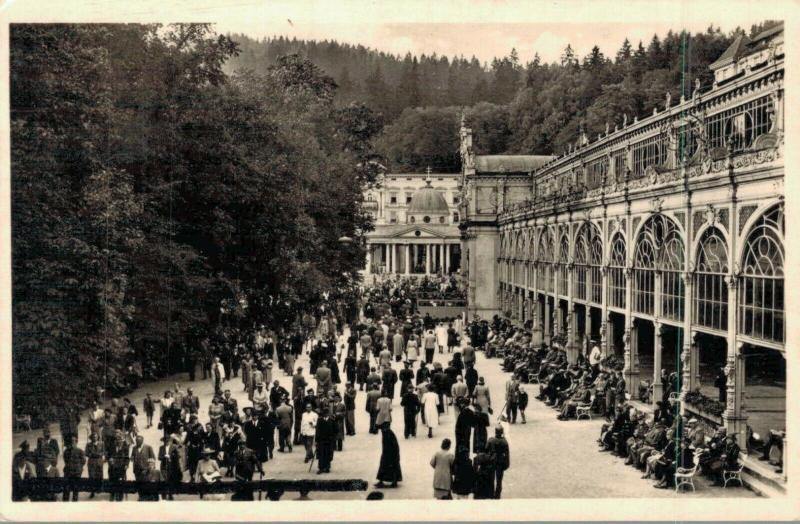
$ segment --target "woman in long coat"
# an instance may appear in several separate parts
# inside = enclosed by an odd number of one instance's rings
[[[467,499],[473,493],[475,486],[475,474],[472,462],[470,459],[468,450],[461,452],[457,450],[453,466],[453,477],[452,490],[457,499]]]
[[[438,427],[439,423],[439,415],[438,411],[439,399],[439,395],[434,391],[432,389],[429,383],[427,390],[422,397],[422,402],[424,418],[424,422],[428,429],[428,437],[433,438],[433,428]]]
[[[379,488],[388,487],[383,483],[389,483],[391,487],[397,487],[397,483],[403,480],[400,462],[400,454],[399,445],[396,436],[390,428],[389,422],[381,425],[382,437],[382,452],[380,460],[379,470],[377,476],[378,482],[375,486]]]
[[[478,406],[476,406],[476,411],[474,415],[474,426],[473,449],[473,453],[479,453],[484,450],[488,439],[487,428],[490,424],[489,415]]]

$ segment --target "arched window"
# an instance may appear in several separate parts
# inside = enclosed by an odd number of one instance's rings
[[[590,256],[589,260],[590,264],[591,280],[591,302],[598,304],[602,304],[602,273],[601,269],[603,257],[603,250],[602,241],[599,234],[594,234],[590,246]]]
[[[582,229],[577,236],[575,248],[575,275],[574,288],[575,298],[582,300],[586,300],[587,296],[587,277],[589,261],[589,250],[585,232],[585,229]]]
[[[684,267],[684,249],[682,239],[675,223],[664,215],[658,214],[649,218],[639,234],[634,259],[634,311],[651,315],[655,314],[655,274],[657,269],[661,271],[661,313],[664,317],[676,320],[683,320],[683,281],[680,274]]]
[[[783,343],[785,338],[784,269],[784,217],[782,205],[774,208],[762,216],[751,230],[744,245],[744,252],[742,262],[742,276],[739,295],[740,332],[745,335],[774,342]]]
[[[540,234],[536,257],[537,263],[537,288],[544,292],[551,292],[553,289],[553,278],[551,265],[553,261],[553,237],[552,232],[549,228],[545,228]]]
[[[581,226],[576,237],[575,254],[575,292],[576,298],[590,301],[598,304],[602,303],[602,275],[601,271],[602,259],[602,241],[597,227],[588,223]]]
[[[568,267],[567,265],[569,261],[569,242],[567,234],[561,236],[559,251],[559,263],[558,294],[564,296],[568,295]]]
[[[715,228],[709,228],[702,234],[699,245],[696,262],[696,272],[694,278],[694,302],[693,321],[699,325],[720,330],[727,330],[728,300],[728,287],[725,281],[725,277],[729,270],[726,242],[720,231]]]
[[[621,234],[617,233],[614,237],[611,244],[611,250],[609,258],[609,267],[608,276],[609,290],[608,303],[613,307],[622,308],[626,308],[626,283],[625,278],[626,250],[625,241]]]

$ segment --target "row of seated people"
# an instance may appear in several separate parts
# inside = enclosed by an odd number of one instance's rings
[[[668,488],[674,485],[676,472],[691,472],[698,463],[699,471],[713,479],[715,485],[724,486],[723,472],[738,470],[740,450],[734,435],[728,435],[724,427],[720,427],[710,439],[706,439],[705,430],[698,420],[694,418],[687,420],[679,415],[674,417],[670,408],[660,403],[659,407],[649,416],[627,404],[618,405],[613,421],[602,426],[598,442],[601,450],[626,458],[626,463],[643,471],[642,478],[655,479],[655,488]]]
[[[695,419],[686,420],[676,414],[678,409],[668,398],[658,401],[652,416],[636,411],[626,400],[626,384],[622,372],[591,365],[584,357],[577,364],[569,365],[561,341],[557,338],[550,347],[533,347],[529,331],[504,323],[495,322],[486,347],[503,356],[501,365],[504,371],[514,374],[519,381],[526,382],[535,379],[539,384],[539,394],[536,398],[559,411],[558,419],[565,420],[575,418],[579,407],[587,408],[606,417],[609,423],[603,425],[599,441],[602,450],[614,452],[625,458],[627,463],[643,470],[643,477],[656,480],[654,487],[665,488],[673,485],[676,471],[692,471],[696,462],[701,473],[708,475],[719,485],[723,485],[723,472],[739,469],[739,448],[733,435],[727,436],[725,428],[719,428],[711,439],[706,438],[703,426]]]

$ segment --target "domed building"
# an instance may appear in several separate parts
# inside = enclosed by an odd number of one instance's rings
[[[458,207],[460,190],[458,174],[435,174],[430,172],[423,174],[385,174],[377,188],[368,190],[365,195],[365,208],[373,215],[375,229],[367,234],[367,266],[365,272],[367,276],[378,274],[420,275],[451,274],[458,272],[460,265],[460,240]]]

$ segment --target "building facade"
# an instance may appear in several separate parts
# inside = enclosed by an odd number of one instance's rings
[[[461,174],[431,173],[429,169],[425,174],[384,174],[374,188],[367,190],[364,196],[366,209],[372,214],[375,228],[366,235],[367,249],[367,264],[365,275],[368,280],[375,275],[390,275],[412,276],[458,273],[460,266],[460,233],[458,227],[460,220],[459,201],[461,194],[460,186]]]
[[[719,406],[681,403],[681,409],[714,425],[723,425],[745,445],[748,425],[761,431],[785,428],[785,355],[786,319],[784,303],[784,66],[783,29],[781,25],[750,39],[741,36],[711,67],[716,76],[712,87],[695,86],[691,96],[672,102],[667,94],[664,105],[646,118],[629,120],[592,140],[582,135],[569,153],[556,158],[524,157],[484,157],[473,155],[471,130],[461,126],[461,151],[463,163],[462,233],[469,312],[486,317],[497,312],[530,326],[535,338],[548,343],[555,335],[564,339],[572,362],[595,339],[606,356],[616,355],[623,364],[628,391],[635,396],[643,379],[652,383],[652,401],[659,400],[664,387],[662,370],[678,374],[681,400],[696,390],[717,400],[712,376],[724,372]],[[771,398],[766,407],[759,395]]]

